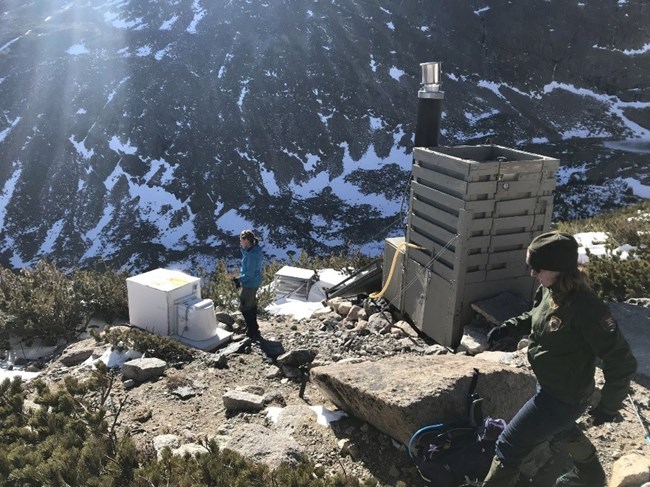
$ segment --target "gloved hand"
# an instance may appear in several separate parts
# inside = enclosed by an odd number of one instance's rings
[[[507,325],[503,324],[493,328],[488,332],[487,337],[487,341],[489,345],[493,345],[500,340],[506,337],[510,336],[510,331]]]
[[[597,426],[601,425],[605,423],[614,422],[618,415],[618,413],[608,413],[604,411],[598,406],[594,407],[590,407],[588,412],[591,417],[592,415],[592,425]]]
[[[241,285],[239,277],[233,277],[231,278],[234,284],[237,289],[241,287]]]

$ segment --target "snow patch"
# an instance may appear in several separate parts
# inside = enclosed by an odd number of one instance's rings
[[[373,56],[371,54],[370,56],[370,67],[373,72],[376,72],[377,68],[377,64]]]
[[[173,17],[166,21],[162,23],[160,27],[159,26],[159,30],[171,30],[172,27],[176,22],[179,18],[178,14],[173,16]]]
[[[22,169],[18,163],[14,163],[13,172],[10,178],[5,183],[0,193],[0,228],[5,228],[5,221],[8,204],[10,203],[14,193],[17,181],[19,180],[22,173]]]
[[[109,23],[114,27],[118,29],[129,30],[135,30],[137,31],[142,30],[147,27],[147,23],[143,23],[143,18],[139,17],[134,19],[125,19],[121,18],[119,13],[109,11],[104,14],[104,20]]]
[[[471,125],[474,125],[481,120],[489,118],[501,112],[496,109],[492,109],[492,110],[478,114],[474,114],[467,112],[464,113],[465,117]]]
[[[6,137],[11,131],[12,128],[16,126],[21,119],[21,117],[15,117],[17,118],[10,122],[10,126],[0,132],[0,143],[2,143]]]
[[[85,146],[85,138],[80,142],[76,142],[74,136],[70,136],[68,140],[72,143],[78,153],[85,159],[90,159],[94,154],[94,149],[88,150]]]
[[[115,152],[119,154],[137,154],[137,148],[130,145],[130,137],[125,144],[121,142],[120,138],[117,136],[113,136],[109,142],[109,148]]]
[[[39,249],[39,255],[45,255],[50,254],[53,250],[56,241],[60,235],[64,224],[65,223],[64,219],[60,219],[55,222],[49,230],[46,236]]]
[[[152,51],[152,49],[150,45],[146,45],[141,47],[136,50],[135,55],[139,57],[145,57],[150,55]]]
[[[194,13],[194,17],[185,31],[191,34],[196,34],[196,27],[200,21],[204,18],[207,13],[205,9],[201,7],[199,0],[194,0],[192,6],[192,10]]]
[[[79,55],[88,54],[89,50],[82,44],[74,44],[65,51],[67,54],[75,56]]]
[[[622,179],[632,190],[633,194],[642,198],[646,199],[650,199],[650,186],[642,184],[641,182],[636,179],[628,177]]]
[[[378,130],[383,128],[383,122],[381,118],[373,117],[369,117],[370,125],[370,129],[373,130]]]
[[[12,44],[18,41],[22,36],[20,36],[6,43],[1,47],[0,48],[0,52],[2,52],[9,48]]]
[[[403,76],[404,75],[404,71],[394,66],[392,67],[391,67],[389,72],[390,76],[399,81],[402,75]]]

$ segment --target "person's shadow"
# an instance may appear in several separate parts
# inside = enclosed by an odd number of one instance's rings
[[[261,349],[265,355],[274,361],[281,355],[285,353],[282,343],[278,341],[268,340],[262,337],[260,337],[258,341]]]

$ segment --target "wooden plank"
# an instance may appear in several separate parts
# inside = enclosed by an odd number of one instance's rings
[[[458,214],[455,215],[436,207],[430,205],[420,200],[412,200],[412,206],[411,211],[434,223],[438,223],[448,228],[457,228],[458,220]]]
[[[421,161],[427,164],[432,164],[440,167],[441,169],[459,174],[464,178],[469,174],[469,168],[467,162],[460,159],[441,152],[429,149],[416,147],[414,150],[414,158],[416,162]]]
[[[465,202],[462,207],[465,209],[474,213],[490,213],[494,211],[495,200],[491,199],[486,200],[476,200]]]
[[[468,181],[469,177],[467,169],[463,167],[459,172],[455,166],[444,163],[449,159],[444,155],[440,155],[436,162],[432,162],[421,160],[414,161],[413,166],[418,166],[427,171],[437,174],[443,174],[464,181]]]
[[[500,181],[497,187],[497,192],[520,193],[525,193],[536,194],[545,186],[538,180],[524,180],[522,181]]]
[[[486,275],[486,271],[484,269],[472,272],[467,272],[466,275],[465,282],[468,283],[476,283],[485,281]]]
[[[547,229],[551,227],[550,226],[553,214],[552,209],[552,205],[547,208],[547,210],[544,214],[544,218],[542,223],[541,224],[543,229]]]
[[[535,209],[535,213],[541,213],[545,214],[548,213],[552,213],[553,197],[552,195],[550,196],[541,196],[537,198],[537,205]]]
[[[418,165],[413,165],[413,175],[416,182],[425,184],[430,187],[438,189],[448,193],[456,193],[462,195],[467,193],[467,188],[468,184],[466,181],[441,173],[430,171]]]
[[[510,216],[518,216],[535,212],[538,202],[537,198],[522,198],[524,199],[508,200],[496,201],[495,206],[495,217]]]
[[[452,266],[453,264],[442,261],[440,258],[434,260],[434,257],[429,256],[423,252],[416,249],[409,249],[408,254],[409,259],[412,259],[422,266],[430,270],[435,274],[447,280],[451,280],[454,274]]]
[[[493,252],[488,254],[488,267],[493,266],[498,266],[505,263],[509,267],[520,267],[525,266],[526,249],[519,249],[521,250],[516,250],[501,252]]]
[[[440,148],[439,150],[447,154],[450,154],[462,160],[480,162],[489,159],[492,151],[492,146],[486,145],[459,145],[452,147]]]
[[[526,268],[505,268],[507,269],[489,270],[486,271],[486,281],[493,281],[505,279],[509,279],[526,276],[525,275]]]
[[[559,168],[560,163],[559,159],[549,158],[550,159],[545,159],[544,162],[543,170],[546,174],[550,174],[550,176],[554,178],[556,173]]]
[[[536,173],[539,180],[539,175],[543,170],[543,161],[539,160],[540,161],[514,161],[501,163],[500,171],[504,178],[522,176]]]
[[[486,249],[490,246],[492,238],[489,234],[484,236],[475,236],[467,238],[467,248],[471,250],[479,248]]]
[[[488,262],[488,253],[480,253],[478,254],[472,254],[467,256],[467,267],[478,266],[484,269]]]
[[[491,160],[484,160],[482,161],[470,161],[470,174],[472,178],[483,175],[490,175],[491,177],[496,179],[499,175],[499,170],[501,163],[497,161]]]
[[[490,251],[498,251],[499,248],[507,247],[515,245],[521,245],[527,248],[528,244],[532,241],[532,237],[530,232],[525,232],[521,233],[510,234],[500,235],[496,235],[491,237]]]
[[[470,224],[470,228],[471,232],[491,232],[493,224],[493,218],[483,218],[481,219],[476,219],[472,220]]]
[[[497,190],[497,181],[489,181],[485,182],[471,182],[467,183],[466,192],[467,195],[487,194],[488,198],[492,199]]]
[[[556,182],[555,178],[551,179],[547,179],[541,181],[539,194],[541,192],[548,192],[553,191],[556,187]]]
[[[411,184],[412,191],[416,198],[421,196],[423,198],[430,201],[438,203],[442,206],[450,209],[450,212],[458,212],[459,209],[464,207],[464,203],[462,199],[448,194],[438,190],[421,184],[415,181],[414,180]]]
[[[525,216],[504,217],[498,218],[494,218],[493,229],[497,230],[506,229],[511,229],[523,227],[529,227],[533,225],[535,220],[535,215],[523,215]]]
[[[543,213],[535,215],[535,223],[532,224],[536,226],[537,227],[541,227],[546,228],[546,223],[551,212],[550,211],[547,213]]]
[[[429,243],[425,245],[428,251],[429,250],[434,253],[439,253],[445,245],[451,239],[444,239],[442,232],[440,227],[414,215],[412,219],[409,237],[412,238],[414,234],[418,234]],[[455,249],[454,241],[450,246],[452,250],[450,254],[453,256]],[[452,261],[454,257],[448,256],[444,257]],[[440,244],[434,240],[446,242],[444,244]]]

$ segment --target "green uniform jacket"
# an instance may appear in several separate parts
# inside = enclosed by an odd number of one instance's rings
[[[637,363],[607,306],[593,293],[578,293],[570,304],[554,310],[551,305],[552,290],[540,286],[537,290],[532,309],[521,315],[505,322],[511,331],[515,330],[520,334],[530,333],[531,342],[528,348],[528,358],[540,386],[558,400],[574,404],[587,402],[595,388],[594,374],[597,357],[601,359],[605,382],[599,407],[606,413],[613,414],[620,408],[629,391],[630,378],[636,371]]]

